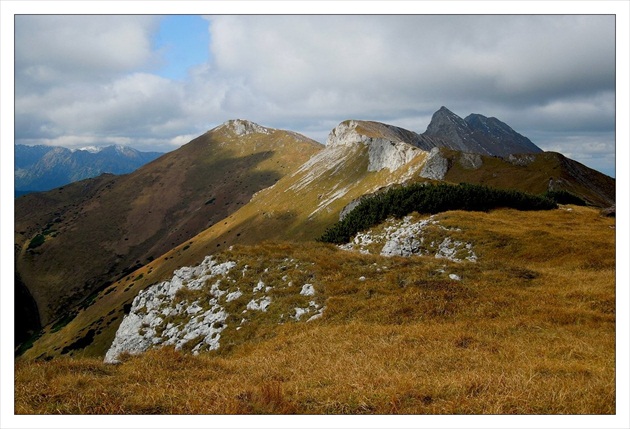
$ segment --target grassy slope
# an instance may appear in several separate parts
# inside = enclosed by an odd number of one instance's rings
[[[100,357],[21,362],[16,365],[16,413],[348,413],[499,414],[615,414],[615,219],[601,217],[596,210],[579,206],[544,212],[493,211],[488,213],[448,212],[436,216],[443,226],[461,228],[458,238],[473,243],[479,262],[454,263],[429,257],[391,258],[345,252],[328,245],[310,243],[237,246],[221,256],[255,265],[288,257],[310,264],[317,291],[327,307],[323,318],[310,323],[292,322],[280,325],[262,320],[253,326],[250,340],[196,357],[165,349],[129,359],[116,366],[102,364]],[[462,276],[462,282],[448,280],[448,271]]]
[[[247,203],[255,192],[271,185],[323,148],[320,144],[289,132],[273,129],[269,135],[254,134],[235,136],[228,127],[218,127],[129,175],[116,177],[109,176],[78,183],[46,193],[26,196],[16,202],[16,269],[38,303],[40,316],[44,324],[49,323],[110,281],[114,281],[132,266],[140,267],[217,222]],[[28,245],[34,235],[47,229],[47,225],[53,225],[43,245],[30,251]]]
[[[535,194],[541,194],[547,191],[550,178],[562,181],[556,187],[567,191],[582,198],[590,204],[600,207],[609,207],[615,203],[615,180],[572,160],[568,159],[559,153],[549,152],[533,155],[534,161],[526,165],[516,165],[496,157],[482,157],[484,167],[476,169],[464,167],[460,161],[460,153],[443,149],[442,152],[449,158],[451,167],[446,175],[445,180],[455,183],[463,182],[481,184],[493,187],[507,189],[514,189]]]
[[[80,311],[77,316],[60,330],[54,331],[51,326],[46,327],[43,334],[23,356],[26,359],[59,355],[64,348],[89,335],[90,330],[94,330],[94,337],[89,345],[76,353],[87,356],[104,356],[122,319],[124,305],[130,303],[139,291],[152,284],[171,277],[174,270],[182,266],[194,265],[202,261],[205,256],[221,250],[234,244],[252,244],[267,240],[311,240],[320,236],[327,227],[338,219],[338,213],[351,200],[379,188],[381,184],[399,181],[421,166],[425,156],[420,155],[407,165],[393,173],[388,170],[377,172],[367,172],[367,147],[358,145],[348,151],[344,147],[333,153],[322,151],[305,167],[285,176],[273,186],[257,193],[249,203],[191,239],[187,240],[101,292],[87,309]],[[337,194],[340,189],[347,189],[347,193],[341,195]],[[268,167],[262,162],[260,168]],[[331,168],[331,162],[337,163]],[[337,195],[338,199],[330,198]]]

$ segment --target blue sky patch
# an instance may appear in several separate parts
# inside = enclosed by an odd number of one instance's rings
[[[207,62],[209,58],[209,41],[208,22],[198,15],[174,15],[172,16],[165,16],[161,19],[159,30],[155,36],[154,42],[156,48],[161,54],[164,61],[163,66],[154,72],[160,76],[171,79],[180,80],[185,78],[190,67]]]

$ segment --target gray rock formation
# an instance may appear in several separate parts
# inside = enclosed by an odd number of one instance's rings
[[[433,115],[432,119],[423,136],[435,139],[436,146],[450,148],[458,151],[493,156],[506,157],[511,154],[528,153],[539,153],[543,151],[528,139],[515,131],[506,124],[493,117],[489,118],[479,114],[471,114],[463,119],[443,106]]]
[[[419,174],[421,177],[434,180],[443,180],[449,168],[449,162],[447,158],[441,153],[440,149],[436,147],[431,150],[423,168],[422,169]]]
[[[482,158],[479,154],[469,153],[461,153],[458,161],[463,167],[467,169],[471,169],[475,170],[480,168],[483,164]]]
[[[368,171],[379,171],[386,168],[391,171],[396,170],[407,163],[422,152],[419,147],[413,144],[418,139],[415,133],[395,127],[375,122],[349,120],[343,122],[329,133],[326,145],[330,147],[360,144],[367,146],[369,158]]]
[[[434,215],[414,222],[412,215],[401,220],[391,219],[387,221],[381,232],[368,231],[358,233],[351,242],[340,246],[341,249],[355,251],[363,253],[370,253],[370,249],[380,249],[379,253],[383,256],[398,256],[409,257],[415,255],[432,255],[436,258],[442,258],[457,262],[465,260],[474,262],[478,259],[470,244],[454,239],[448,234],[451,230],[439,224]],[[429,228],[439,229],[445,235],[438,241],[426,239],[425,235]]]

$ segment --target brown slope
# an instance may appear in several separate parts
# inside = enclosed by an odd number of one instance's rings
[[[57,332],[49,326],[44,329],[44,335],[23,355],[24,359],[57,356],[67,350],[70,355],[103,356],[111,344],[126,308],[140,291],[152,284],[172,277],[173,271],[183,266],[197,265],[208,255],[223,250],[233,244],[254,244],[269,240],[309,241],[319,237],[327,227],[336,221],[342,208],[354,199],[392,183],[401,183],[418,172],[428,153],[403,142],[391,141],[381,134],[366,136],[361,130],[372,129],[363,122],[357,122],[356,133],[341,124],[347,132],[337,141],[331,142],[302,165],[287,174],[274,185],[259,192],[246,204],[220,221],[165,253],[141,268],[116,282],[96,296],[92,304],[78,312],[75,318]],[[413,159],[393,170],[387,167],[386,162],[380,163],[370,149],[375,146],[382,148],[382,159],[397,159],[396,154],[412,153]]]
[[[535,194],[541,194],[549,190],[569,192],[581,198],[590,205],[598,207],[608,207],[615,204],[615,179],[603,174],[567,157],[555,152],[548,152],[533,154],[510,155],[506,158],[492,157],[458,152],[445,149],[440,149],[441,154],[447,159],[449,168],[443,179],[450,182],[457,183],[463,182],[481,184],[493,187],[507,189],[513,189]]]
[[[28,195],[16,200],[15,211],[16,274],[34,298],[42,324],[46,325],[62,315],[92,294],[227,216],[249,201],[255,193],[271,185],[322,148],[320,144],[295,133],[265,128],[243,121],[229,121],[131,174],[123,176],[106,175],[43,193]],[[38,233],[47,238],[42,245],[28,250],[29,244]]]

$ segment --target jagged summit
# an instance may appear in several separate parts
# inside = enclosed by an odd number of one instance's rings
[[[426,135],[439,136],[450,135],[448,136],[454,138],[458,141],[462,141],[466,136],[468,129],[467,123],[460,117],[445,107],[443,105],[439,110],[434,113],[425,133]]]
[[[372,147],[382,145],[387,142],[394,146],[403,143],[425,151],[429,151],[437,146],[463,152],[504,158],[514,154],[529,153],[539,153],[543,151],[527,138],[516,132],[508,125],[493,117],[488,118],[480,114],[470,114],[464,119],[443,106],[435,112],[425,132],[421,134],[398,127],[373,121],[347,120],[342,122],[330,132],[326,144],[328,146],[345,146],[361,143]]]
[[[443,106],[432,116],[432,119],[423,136],[430,137],[436,139],[436,145],[464,152],[503,157],[520,153],[538,153],[543,151],[528,139],[515,131],[506,124],[493,117],[489,118],[479,114],[471,114],[463,119]]]

